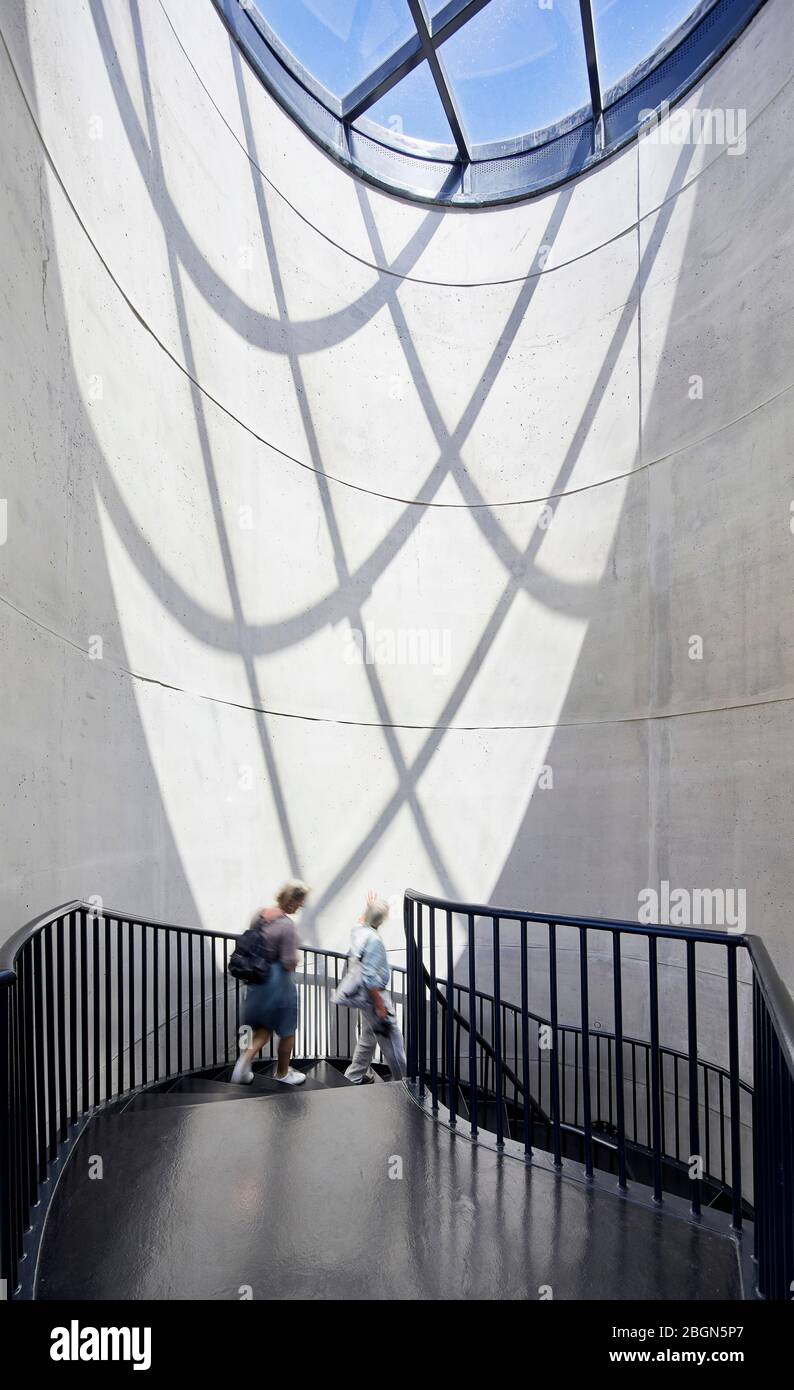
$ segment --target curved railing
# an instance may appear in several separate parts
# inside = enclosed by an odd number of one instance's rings
[[[732,1231],[738,1236],[752,1210],[760,1295],[788,1299],[794,1276],[794,1140],[794,1005],[759,938],[739,933],[546,914],[445,900],[410,890],[405,897],[408,986],[407,1006],[409,1079],[419,1099],[436,1111],[443,1102],[451,1126],[464,1122],[472,1139],[487,1127],[504,1149],[512,1109],[528,1159],[540,1120],[556,1165],[563,1166],[565,1136],[575,1133],[586,1178],[593,1179],[598,1148],[613,1149],[619,1189],[629,1191],[631,1156],[643,1155],[653,1199],[659,1204],[681,1192],[682,1174],[695,1220],[717,1189],[728,1195]],[[647,1018],[647,1037],[624,1029],[627,1004]],[[546,1013],[529,1006],[537,975],[549,1004]],[[593,1000],[609,1015],[609,1028],[594,1027]],[[703,988],[720,991],[707,1012],[701,1008]],[[595,935],[612,943],[606,952],[592,953]],[[628,941],[642,952],[630,958],[623,948]],[[703,1055],[706,1027],[713,1056]],[[560,972],[562,946],[570,969]]]
[[[792,1116],[794,1109],[794,1005],[757,937],[527,913],[448,902],[411,892],[405,902],[407,967],[392,967],[392,992],[408,1041],[409,1074],[420,1098],[428,1091],[431,1106],[447,1105],[449,1122],[457,1125],[462,1104],[471,1137],[491,1126],[500,1146],[512,1121],[531,1156],[533,1136],[561,1165],[567,1137],[574,1136],[590,1177],[597,1151],[613,1150],[620,1188],[628,1189],[631,1157],[644,1150],[656,1199],[664,1200],[670,1165],[703,1161],[689,1182],[693,1213],[699,1214],[707,1179],[729,1193],[734,1231],[740,1232],[749,1200],[753,1201],[759,1290],[764,1297],[787,1298],[794,1273]],[[226,972],[235,934],[166,924],[75,901],[35,920],[0,947],[0,1275],[11,1297],[30,1296],[32,1258],[55,1179],[84,1123],[98,1108],[144,1085],[234,1060],[240,1025],[240,990]],[[355,1017],[330,1003],[344,967],[344,954],[306,945],[298,978],[301,1001],[297,1056],[348,1058],[352,1052]],[[696,952],[705,947],[726,950],[725,1003],[727,1067],[700,1052]],[[676,942],[685,954],[686,1006],[679,1024],[688,1042],[685,1051],[660,1042],[659,941]],[[623,940],[638,936],[646,938],[649,1037],[630,1036],[623,1030]],[[607,1030],[591,1026],[588,938],[593,931],[611,934],[613,1025]],[[580,1021],[562,1021],[556,938],[565,929],[577,936]],[[547,935],[548,1015],[529,1007],[528,934],[534,924]],[[501,946],[506,922],[518,932],[517,1001],[504,997]],[[751,1029],[753,1084],[739,1068],[739,1024]],[[739,952],[749,961],[752,1004],[739,1009]],[[464,917],[466,948],[456,970],[451,923],[457,913]],[[490,991],[476,984],[489,952],[493,978]],[[437,968],[436,918],[443,914],[442,973]],[[475,923],[485,923],[487,940],[476,941]]]
[[[88,1117],[99,1108],[150,1083],[235,1061],[240,1030],[240,986],[226,971],[236,939],[235,934],[173,925],[73,900],[30,923],[0,947],[0,1274],[10,1297],[32,1295],[30,1271],[54,1181]],[[357,1022],[351,1009],[334,1007],[330,999],[344,972],[345,954],[304,945],[297,975],[300,1006],[295,1052],[298,1058],[350,1058]],[[403,1016],[405,967],[392,968],[392,993],[401,1023]],[[262,1055],[273,1055],[272,1042]]]
[[[501,1064],[503,1137],[521,1138],[528,1153],[534,1144],[556,1154],[550,1065],[543,1067],[538,1048],[532,1056],[532,1040],[552,1025],[549,1017],[528,1009],[530,1052],[529,1125],[523,1119],[524,1091],[521,1062],[522,1012],[518,1005],[504,1000],[500,1002],[503,1055]],[[730,1114],[728,1106],[730,1075],[728,1069],[697,1058],[699,1106],[711,1114],[713,1122],[704,1127],[703,1177],[714,1191],[730,1194]],[[627,1148],[637,1155],[652,1156],[652,1044],[641,1038],[623,1035],[624,1079],[628,1102],[625,1115]],[[426,1059],[425,1079],[435,1107],[440,1094],[454,1124],[463,1100],[467,1120],[473,1107],[467,1079],[460,1066],[461,1038],[469,1032],[468,987],[453,982],[453,1083],[449,1081],[446,1028],[442,1027],[435,1068],[429,1054]],[[614,1032],[600,1028],[588,1030],[593,1074],[591,1109],[593,1146],[617,1154],[616,1122],[617,1106],[614,1050],[618,1043]],[[663,1162],[687,1168],[686,1131],[680,1110],[687,1094],[688,1054],[660,1044],[659,1053],[663,1092],[669,1093],[671,1104],[661,1111],[661,1141]],[[564,1135],[584,1137],[584,1090],[581,1077],[582,1029],[578,1024],[559,1025],[559,1075],[560,1145]],[[480,1107],[479,1127],[496,1133],[494,1029],[488,1036],[493,995],[476,990],[475,1039],[482,1056],[474,1107]],[[752,1101],[752,1084],[740,1078],[739,1089],[749,1118]],[[446,984],[436,984],[437,1002],[443,1013],[447,1008]],[[745,1198],[744,1213],[752,1217],[752,1207]],[[430,972],[425,969],[425,984],[430,985]]]

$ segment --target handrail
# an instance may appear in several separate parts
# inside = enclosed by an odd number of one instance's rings
[[[25,944],[47,926],[61,917],[75,911],[85,911],[90,917],[113,922],[129,923],[158,930],[166,930],[192,936],[210,937],[214,939],[237,940],[240,933],[170,922],[166,923],[160,920],[107,907],[98,908],[96,904],[82,899],[76,899],[67,902],[34,918],[0,944],[0,986],[13,983],[16,978],[15,965],[19,952]],[[309,943],[301,943],[298,949],[302,951],[318,951],[324,955],[342,960],[347,958],[348,952],[336,951]],[[406,970],[404,966],[392,965],[392,969],[399,971]]]
[[[15,965],[19,952],[26,942],[42,931],[45,927],[60,917],[86,906],[79,900],[71,900],[54,909],[38,915],[0,944],[0,985],[12,984],[16,979]]]
[[[750,938],[744,933],[721,932],[705,928],[674,927],[663,924],[642,924],[625,920],[569,916],[553,913],[540,913],[492,906],[454,902],[408,889],[404,898],[423,906],[430,906],[462,915],[531,922],[546,925],[552,923],[556,925],[624,933],[646,936],[651,935],[698,942],[729,945],[745,944]]]

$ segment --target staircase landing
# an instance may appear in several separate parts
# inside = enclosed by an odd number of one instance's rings
[[[63,1174],[47,1219],[35,1292],[38,1299],[355,1300],[537,1300],[549,1285],[555,1299],[740,1299],[742,1294],[734,1242],[685,1223],[477,1147],[434,1123],[410,1099],[402,1086],[394,1084],[264,1093],[214,1104],[182,1092],[168,1103],[99,1114],[89,1123]],[[103,1159],[103,1179],[90,1178],[90,1156]]]

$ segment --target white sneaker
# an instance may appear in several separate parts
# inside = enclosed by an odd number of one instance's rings
[[[254,1074],[246,1062],[245,1058],[240,1057],[234,1067],[231,1076],[231,1082],[237,1084],[250,1084],[254,1078]]]
[[[306,1075],[290,1067],[286,1075],[282,1077],[275,1074],[273,1079],[283,1084],[294,1086],[302,1085],[306,1079]]]

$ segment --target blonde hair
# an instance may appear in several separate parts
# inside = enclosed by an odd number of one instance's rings
[[[281,909],[286,911],[286,905],[297,900],[300,906],[311,891],[308,885],[299,879],[291,879],[284,884],[276,895],[276,901]]]
[[[363,915],[364,925],[377,929],[389,915],[389,905],[384,899],[376,899],[368,904]]]

